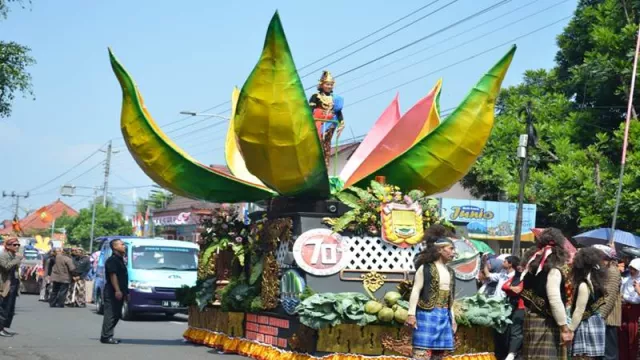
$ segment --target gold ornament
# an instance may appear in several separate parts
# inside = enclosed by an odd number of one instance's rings
[[[374,293],[378,290],[383,286],[385,282],[386,276],[376,272],[377,271],[370,271],[372,272],[360,275],[363,280],[363,284],[366,290],[371,293]]]
[[[331,74],[328,70],[324,70],[321,77],[319,81],[319,85],[323,84],[324,83],[335,83],[335,81]]]
[[[271,252],[265,255],[264,261],[262,285],[260,298],[261,298],[264,310],[271,310],[276,308],[278,304],[279,292],[279,281],[278,277],[279,267],[273,252]]]

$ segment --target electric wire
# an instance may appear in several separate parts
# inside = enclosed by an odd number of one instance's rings
[[[381,37],[339,58],[328,63],[323,66],[313,70],[302,76],[300,78],[305,78],[320,71],[325,68],[341,61],[389,37],[425,19],[430,16],[435,14],[459,1],[460,0],[453,0],[448,3],[429,13]],[[504,3],[511,0],[503,0]]]

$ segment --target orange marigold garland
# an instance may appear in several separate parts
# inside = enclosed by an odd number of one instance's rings
[[[368,356],[356,354],[344,354],[338,353],[319,357],[287,351],[265,344],[241,338],[232,338],[220,333],[216,333],[203,329],[198,329],[189,327],[186,331],[183,336],[187,341],[221,350],[226,353],[230,353],[237,354],[259,360],[408,360],[411,358],[400,356],[385,355],[377,356]],[[484,353],[480,354],[472,354],[451,356],[446,357],[445,360],[461,359],[468,360],[496,360],[495,356],[490,353]]]

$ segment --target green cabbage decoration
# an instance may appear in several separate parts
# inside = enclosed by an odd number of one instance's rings
[[[301,323],[313,329],[320,329],[326,327],[349,323],[364,326],[377,321],[377,316],[365,313],[365,304],[370,300],[365,294],[348,292],[346,293],[317,293],[303,300],[296,308]]]

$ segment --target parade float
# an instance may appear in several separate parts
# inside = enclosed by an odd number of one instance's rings
[[[160,185],[178,195],[220,203],[229,203],[202,220],[203,228],[197,286],[178,290],[178,297],[189,307],[189,327],[184,336],[188,341],[257,359],[393,359],[411,356],[410,328],[403,326],[414,269],[413,258],[423,248],[424,230],[435,224],[450,226],[438,216],[438,204],[428,196],[445,190],[464,176],[483,150],[493,126],[495,100],[516,48],[512,48],[481,79],[459,107],[445,119],[440,119],[439,98],[441,82],[401,117],[397,98],[390,104],[340,172],[330,176],[314,115],[307,100],[277,13],[271,20],[260,59],[242,88],[232,93],[232,112],[225,147],[227,171],[199,163],[173,143],[152,119],[132,78],[110,50],[111,64],[123,91],[121,126],[126,145],[143,171]],[[480,257],[474,244],[462,238],[454,240],[458,255],[453,264],[459,290],[457,346],[452,358],[492,359],[492,328],[505,328],[510,309],[475,294],[475,278],[480,267]],[[250,214],[251,221],[244,221],[235,203],[261,203],[266,210]]]
[[[40,285],[44,278],[44,270],[42,264],[42,253],[36,248],[30,245],[21,250],[24,258],[19,268],[20,288],[20,292],[24,294],[40,294]]]

